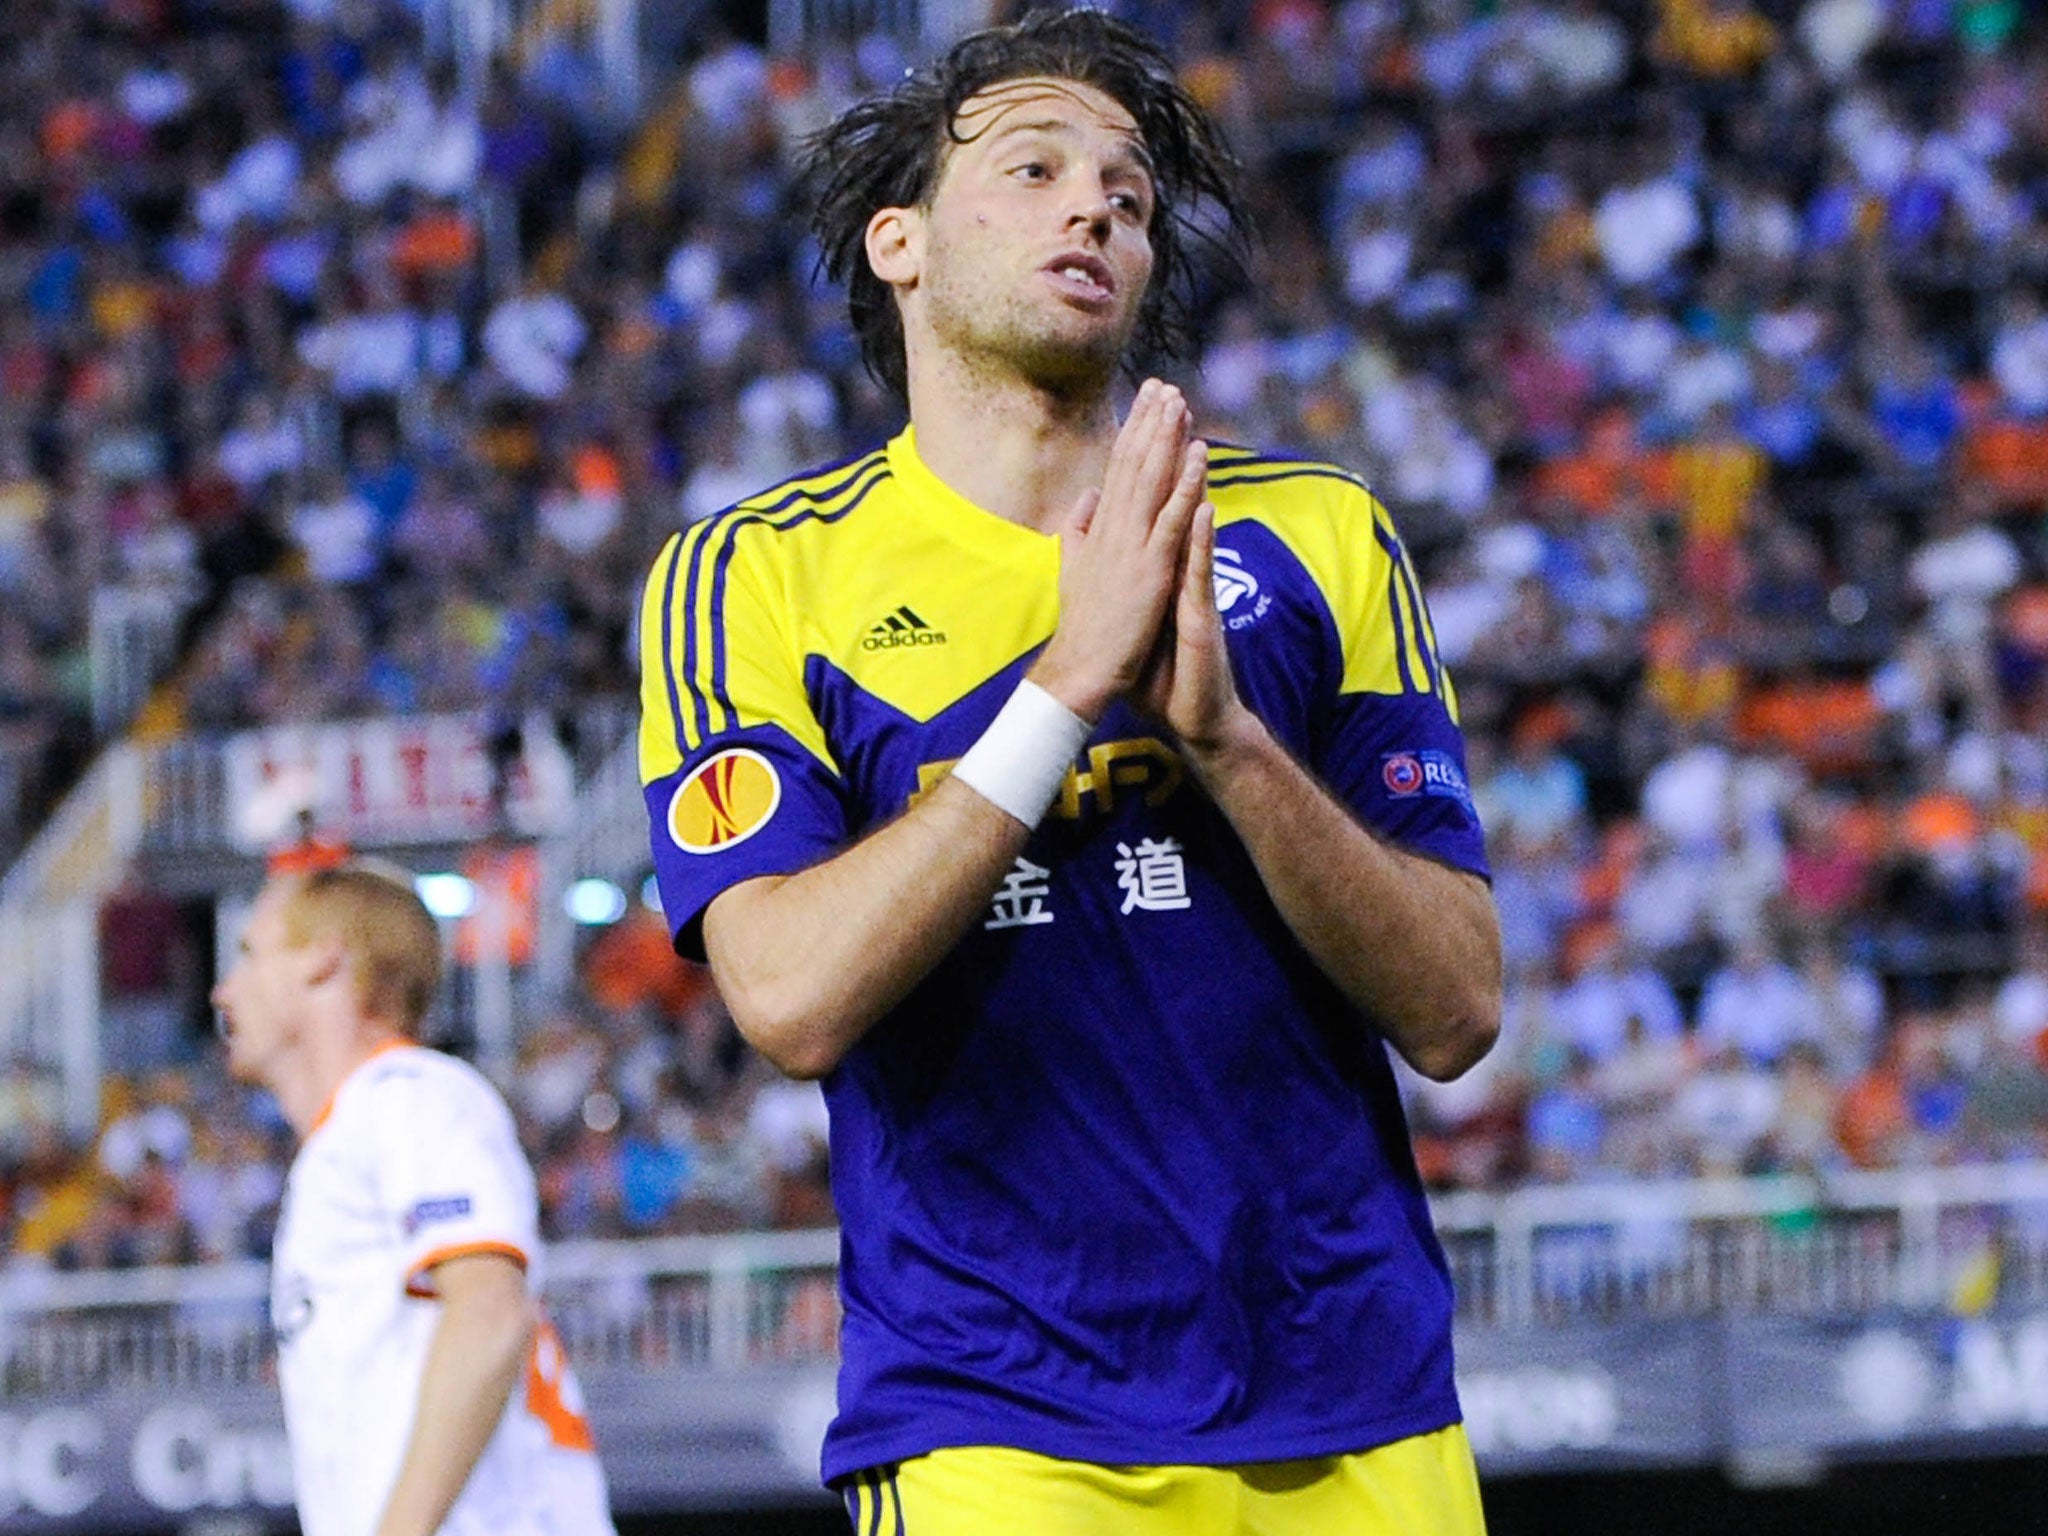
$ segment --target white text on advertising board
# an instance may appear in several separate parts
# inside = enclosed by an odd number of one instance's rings
[[[0,1517],[24,1511],[43,1516],[62,1517],[81,1513],[95,1501],[102,1485],[92,1469],[106,1435],[99,1417],[87,1410],[66,1408],[25,1415],[0,1415]]]
[[[1535,1366],[1460,1374],[1458,1391],[1474,1453],[1531,1452],[1607,1447],[1615,1438],[1620,1418],[1619,1392],[1612,1378],[1596,1365],[1584,1364],[1561,1368]]]

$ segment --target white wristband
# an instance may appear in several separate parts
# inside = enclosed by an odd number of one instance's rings
[[[954,765],[952,776],[1026,826],[1035,829],[1046,812],[1092,727],[1028,678],[1019,685],[972,748]]]

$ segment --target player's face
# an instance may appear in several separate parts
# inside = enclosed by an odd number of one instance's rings
[[[234,963],[215,988],[212,997],[227,1045],[229,1074],[242,1081],[267,1082],[269,1068],[294,1045],[315,958],[308,946],[291,947],[284,918],[285,892],[274,884],[261,893],[245,926]]]
[[[950,148],[929,208],[923,212],[915,304],[905,326],[921,323],[936,344],[977,362],[1008,368],[1045,387],[1100,386],[1113,377],[1153,273],[1153,252],[1148,230],[1156,196],[1146,153],[1131,115],[1106,94],[1075,81],[1031,77],[999,84],[968,99],[955,122],[961,142]]]

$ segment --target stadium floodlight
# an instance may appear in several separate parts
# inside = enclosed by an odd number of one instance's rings
[[[625,894],[615,883],[602,878],[589,877],[575,881],[565,893],[563,907],[565,914],[576,923],[588,926],[606,926],[617,922],[626,914],[628,903]]]
[[[459,919],[469,915],[475,910],[477,897],[474,883],[468,878],[456,872],[433,872],[416,876],[415,889],[422,902],[436,918],[446,920]]]

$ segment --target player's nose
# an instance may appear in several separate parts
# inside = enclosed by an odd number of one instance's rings
[[[1073,183],[1075,190],[1067,211],[1067,229],[1086,228],[1098,242],[1105,241],[1110,233],[1115,211],[1106,187],[1096,178],[1076,177]]]

